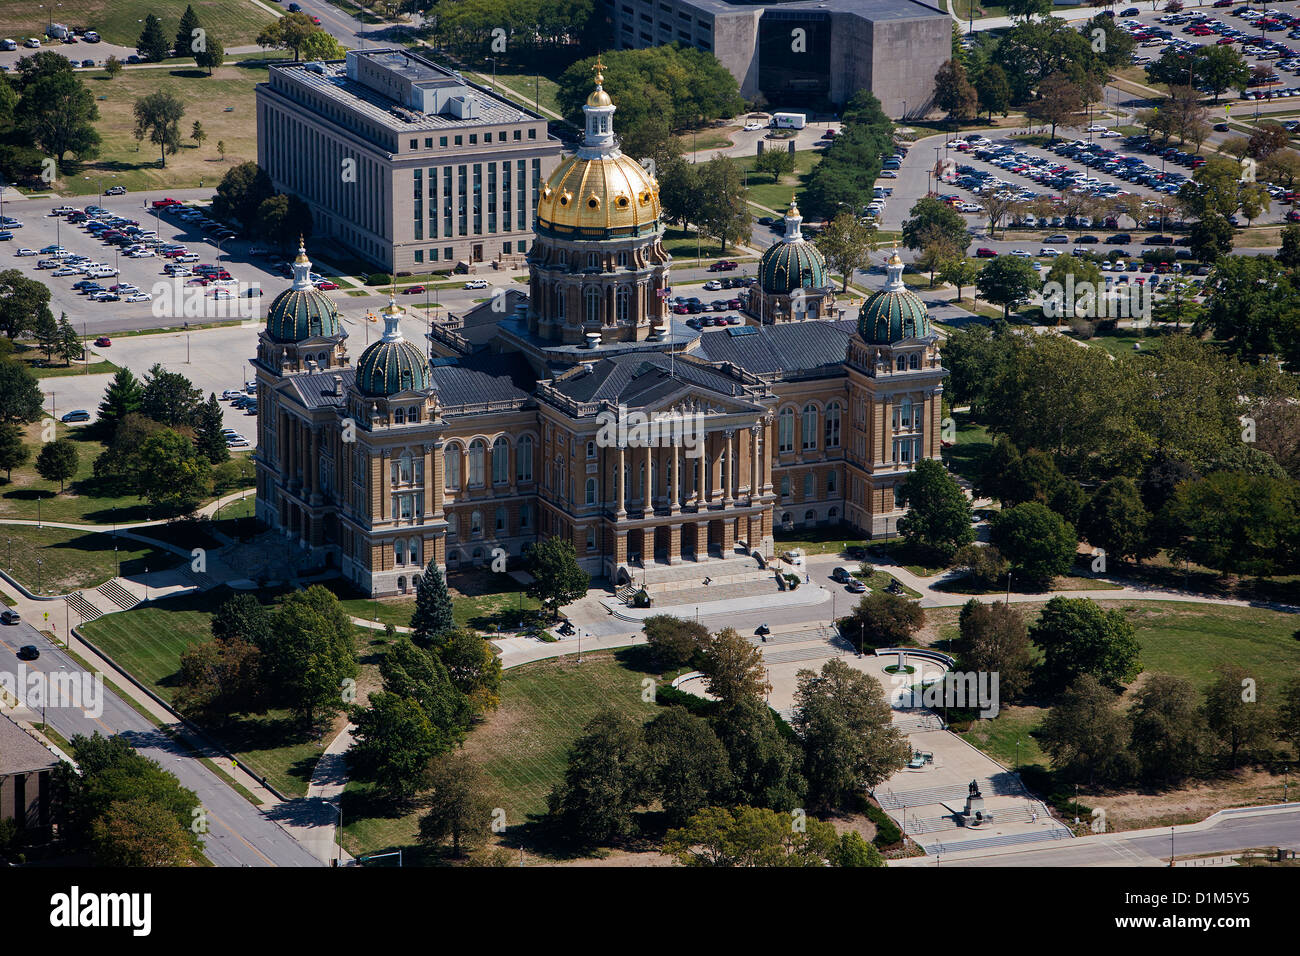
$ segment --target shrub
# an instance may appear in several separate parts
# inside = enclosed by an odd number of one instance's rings
[[[881,849],[894,847],[902,841],[903,835],[897,824],[880,808],[873,804],[867,804],[864,814],[876,825],[876,833],[872,841],[874,845]]]
[[[380,286],[389,284],[392,280],[391,275],[384,273],[373,273],[366,277],[366,284],[372,286]]]

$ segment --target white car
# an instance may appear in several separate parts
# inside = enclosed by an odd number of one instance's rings
[[[33,49],[40,49],[42,44],[40,38],[31,37],[25,40],[24,45],[25,47]]]
[[[887,179],[894,179],[898,178],[897,171],[886,169],[881,171],[878,178]]]
[[[232,438],[228,437],[226,440],[226,444],[228,448],[240,448],[249,447],[249,441],[241,436]]]
[[[1108,129],[1101,134],[1101,138],[1121,138],[1124,134],[1116,130]]]
[[[137,302],[152,301],[152,294],[142,291],[128,292],[124,297],[124,301],[129,302]]]
[[[1032,258],[1030,253],[1021,249],[1015,249],[1010,252],[1010,255],[1017,258],[1023,258],[1027,259]]]
[[[744,125],[743,129],[746,131],[758,131],[765,128],[762,123],[754,122],[749,122]]]
[[[19,257],[36,256],[38,253],[34,249],[23,247],[16,250],[15,255]]]
[[[145,248],[146,249],[138,249],[128,253],[128,256],[132,258],[146,258],[155,257],[155,254],[153,250]]]
[[[67,267],[62,267],[57,269],[56,269],[51,273],[52,277],[63,277],[76,275],[80,274],[80,270]]]
[[[1038,255],[1043,257],[1052,258],[1062,255],[1059,249],[1048,247],[1043,247],[1038,250]]]
[[[245,394],[242,390],[236,390],[228,389],[222,392],[221,399],[227,401],[232,400]],[[223,429],[223,431],[232,431],[229,429]]]
[[[479,290],[486,289],[490,286],[486,279],[471,279],[465,283],[464,288],[468,290]]]
[[[722,287],[720,282],[716,280],[710,280],[703,285],[703,289],[706,291],[713,291],[720,290]]]

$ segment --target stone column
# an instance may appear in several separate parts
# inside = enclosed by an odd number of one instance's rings
[[[653,449],[647,444],[644,450],[644,473],[642,485],[642,507],[646,513],[653,513],[652,455]]]
[[[625,482],[625,448],[619,445],[618,449],[616,478],[617,500],[616,517],[621,518],[626,517],[625,499],[626,495]]]
[[[774,425],[770,420],[765,426],[762,440],[764,452],[760,460],[761,463],[763,494],[771,494],[773,489],[773,462],[770,450],[773,446],[773,435]]]
[[[761,473],[759,454],[759,440],[760,426],[755,425],[749,429],[750,437],[751,461],[750,498],[751,504],[760,493]]]
[[[389,451],[385,450],[379,460],[380,470],[380,492],[379,513],[381,517],[390,518],[396,517],[390,512],[391,498],[391,455]]]
[[[674,524],[669,527],[670,533],[668,559],[670,565],[680,564],[681,559],[681,534],[682,526],[679,524]]]
[[[709,537],[708,532],[709,522],[707,519],[696,522],[697,534],[696,559],[702,561],[709,559]]]
[[[616,565],[623,565],[627,563],[627,558],[628,548],[626,531],[620,531],[616,533],[615,556]]]
[[[459,497],[463,499],[469,497],[468,492],[469,459],[468,442],[464,442],[462,446],[460,469]]]
[[[669,487],[669,501],[671,513],[675,515],[680,512],[681,460],[681,446],[674,443],[672,450],[672,462],[671,479]],[[680,544],[680,526],[678,526],[676,532],[678,544]]]
[[[735,496],[735,480],[736,470],[735,465],[736,443],[734,439],[734,430],[728,429],[725,433],[726,460],[725,465],[724,506],[729,508],[734,504]]]
[[[722,550],[724,557],[730,554],[734,551],[735,539],[735,518],[728,517],[723,520],[722,529],[723,527]]]

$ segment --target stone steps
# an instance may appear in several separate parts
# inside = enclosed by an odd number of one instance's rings
[[[96,590],[123,610],[130,610],[140,603],[140,600],[133,595],[114,580],[111,580],[100,586]]]

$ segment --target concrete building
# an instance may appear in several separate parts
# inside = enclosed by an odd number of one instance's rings
[[[824,104],[843,105],[857,90],[868,89],[879,98],[887,115],[897,117],[920,115],[933,97],[933,79],[941,64],[951,56],[951,17],[942,10],[921,0],[800,0],[784,3],[750,3],[738,0],[603,0],[617,48],[628,49],[678,42],[712,52],[737,79],[743,96],[751,99],[760,93],[773,105],[819,109]]]
[[[351,50],[344,61],[273,64],[267,82],[256,87],[258,160],[278,190],[299,195],[312,209],[315,236],[334,238],[383,271],[408,274],[495,262],[519,265],[532,240],[532,215],[540,189],[560,159],[560,141],[548,136],[546,119],[499,97],[417,53],[404,50]]]
[[[385,333],[351,364],[333,299],[311,286],[305,250],[294,265],[295,285],[272,301],[258,350],[257,514],[319,567],[335,567],[368,595],[410,592],[429,563],[451,570],[521,555],[532,542],[557,536],[572,544],[584,569],[622,585],[645,567],[774,554],[774,531],[843,524],[869,537],[896,531],[898,486],[919,459],[939,457],[943,366],[925,306],[902,282],[903,265],[896,253],[889,259],[887,285],[865,302],[857,320],[789,321],[794,298],[803,293],[821,303],[825,265],[799,234],[797,208],[788,213],[788,241],[764,263],[767,295],[788,313],[780,323],[700,331],[667,313],[660,291],[671,285],[658,183],[616,146],[611,99],[598,84],[587,103],[585,144],[546,180],[538,199],[528,298],[513,289],[505,312],[486,302],[430,332],[429,355],[401,335],[397,303],[384,309]],[[654,435],[637,425],[658,422]]]

